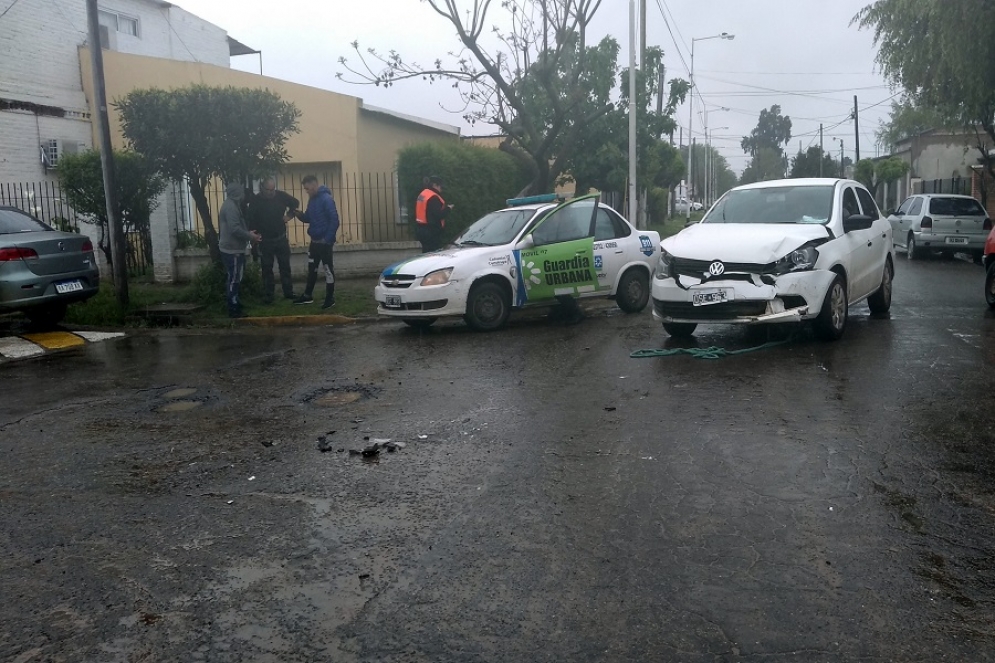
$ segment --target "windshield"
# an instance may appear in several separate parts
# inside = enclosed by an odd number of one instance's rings
[[[454,244],[458,245],[481,246],[493,246],[507,244],[513,241],[520,231],[524,228],[536,212],[532,209],[514,209],[491,212],[475,222],[454,240]]]
[[[51,230],[50,227],[36,220],[27,214],[17,210],[5,209],[0,209],[0,234],[28,232],[43,231]]]
[[[727,192],[713,207],[703,219],[701,223],[733,223],[826,224],[831,218],[835,187],[831,185],[809,185],[805,186],[783,186],[734,190]]]
[[[963,216],[985,216],[985,211],[976,200],[969,198],[932,198],[930,202],[929,210],[931,214],[938,215]]]

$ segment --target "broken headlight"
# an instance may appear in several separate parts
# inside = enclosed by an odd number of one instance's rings
[[[671,276],[671,268],[673,261],[673,256],[665,250],[661,248],[661,254],[655,270],[655,278],[662,280]]]
[[[814,268],[819,256],[817,249],[812,246],[804,246],[793,251],[775,263],[772,272],[777,275],[785,274],[793,272],[810,270]]]

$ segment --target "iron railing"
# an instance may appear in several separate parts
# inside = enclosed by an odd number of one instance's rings
[[[971,178],[957,178],[918,181],[915,186],[915,193],[922,194],[944,194],[971,195]]]
[[[295,167],[293,171],[276,175],[277,188],[300,200],[300,210],[306,209],[308,197],[300,182],[304,175],[314,174],[320,183],[329,188],[335,201],[340,220],[337,242],[343,244],[410,241],[413,237],[410,205],[401,200],[396,172],[351,174],[334,171],[312,173],[305,168]],[[168,194],[171,198],[170,208],[181,247],[203,246],[204,225],[187,185],[181,184],[173,187]],[[214,228],[218,228],[218,213],[224,200],[224,185],[214,180],[205,190]],[[288,236],[292,246],[304,246],[308,243],[306,223],[292,221],[287,224]],[[259,180],[252,182],[254,193],[259,192]]]

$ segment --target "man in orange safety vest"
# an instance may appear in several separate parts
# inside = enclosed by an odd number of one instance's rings
[[[441,178],[434,176],[425,179],[425,188],[418,196],[415,207],[416,237],[422,246],[423,253],[434,251],[442,248],[442,233],[445,226],[445,218],[454,205],[447,205],[441,195],[442,185]]]

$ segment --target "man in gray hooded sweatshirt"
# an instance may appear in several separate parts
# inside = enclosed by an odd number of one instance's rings
[[[246,263],[246,251],[249,243],[259,242],[261,238],[257,232],[248,230],[241,208],[245,195],[243,185],[236,183],[229,183],[226,188],[226,197],[219,214],[219,249],[227,274],[226,295],[229,317],[234,318],[246,317],[239,298],[239,286],[242,280]]]

